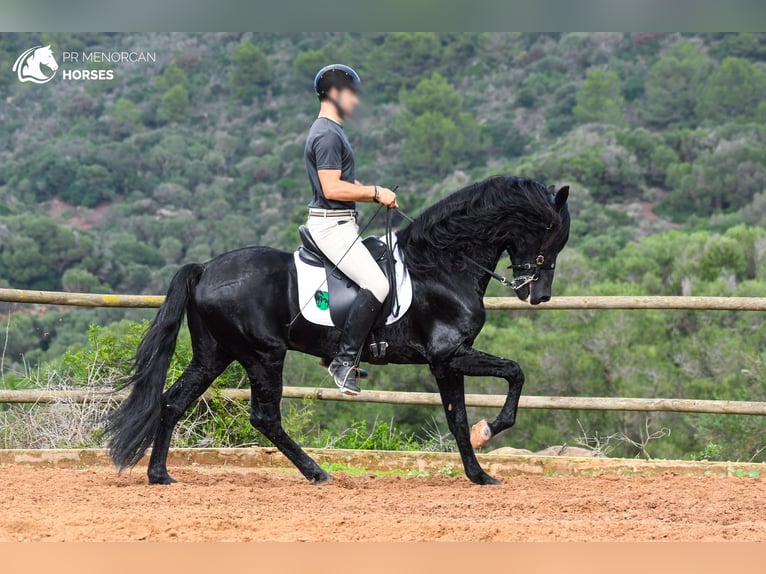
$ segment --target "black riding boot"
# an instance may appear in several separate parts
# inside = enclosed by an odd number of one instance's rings
[[[328,367],[328,371],[333,377],[342,394],[355,395],[360,393],[358,366],[359,351],[365,343],[376,318],[381,309],[382,305],[368,289],[361,289],[349,310],[339,347],[339,352]]]

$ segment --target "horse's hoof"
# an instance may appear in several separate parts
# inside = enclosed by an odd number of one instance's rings
[[[154,477],[150,476],[149,479],[149,484],[155,484],[168,485],[178,482],[167,473],[166,474]]]
[[[311,481],[312,485],[318,486],[330,482],[333,478],[329,473],[323,472],[323,473],[314,477]]]
[[[495,478],[488,474],[484,473],[475,479],[471,477],[471,481],[475,484],[480,485],[497,485],[502,484],[502,481],[496,478]]]
[[[478,422],[471,428],[470,441],[473,448],[478,449],[485,445],[492,437],[492,432],[486,420],[484,419]]]

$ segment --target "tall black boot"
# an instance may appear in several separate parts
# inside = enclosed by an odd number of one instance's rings
[[[342,394],[358,395],[361,391],[358,381],[358,360],[359,352],[366,340],[382,305],[375,297],[372,292],[366,289],[360,289],[349,311],[343,331],[338,353],[329,366],[328,371],[333,377]]]

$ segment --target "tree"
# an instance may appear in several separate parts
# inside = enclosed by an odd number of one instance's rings
[[[114,139],[119,139],[129,136],[140,122],[141,112],[135,104],[130,100],[121,96],[115,102],[112,111],[112,121],[110,125],[110,133]]]
[[[112,174],[102,165],[95,164],[91,165],[84,165],[79,167],[75,179],[72,183],[65,191],[61,193],[61,198],[66,201],[73,204],[88,207],[94,207],[103,200],[111,198],[115,195],[115,183]]]
[[[598,122],[620,124],[624,122],[623,109],[624,99],[622,93],[620,78],[616,73],[595,68],[590,68],[587,73],[585,79],[577,93],[577,103],[573,110],[576,118],[581,122]]]
[[[94,292],[104,292],[105,288],[98,278],[87,270],[79,268],[70,268],[63,274],[61,282],[62,287],[65,291],[89,293]]]
[[[188,89],[188,81],[185,72],[175,63],[170,63],[163,71],[162,75],[157,79],[156,84],[161,91],[166,91],[175,86],[180,85]]]
[[[766,35],[760,33],[749,33],[727,34],[719,45],[710,50],[714,53],[720,57],[735,56],[759,60],[766,60]]]
[[[135,103],[128,99],[123,97],[120,97],[115,101],[112,113],[114,120],[129,125],[137,124],[142,114],[135,104]]]
[[[183,245],[180,240],[174,237],[166,237],[161,240],[159,247],[159,252],[167,264],[175,263],[179,260],[183,253]]]
[[[722,139],[715,150],[703,153],[690,165],[685,168],[669,171],[669,177],[673,176],[673,189],[660,205],[658,210],[677,220],[684,220],[693,215],[708,216],[714,213],[732,211],[744,207],[759,193],[763,191],[763,182],[766,178],[766,152],[761,141],[735,138],[731,140]]]
[[[462,103],[461,97],[440,73],[435,72],[428,78],[421,80],[413,90],[404,94],[403,102],[411,113],[419,115],[429,112],[439,113],[446,117],[454,119],[458,116]]]
[[[76,177],[77,169],[77,164],[72,158],[62,154],[53,146],[45,145],[36,153],[31,154],[24,163],[24,169],[20,172],[29,182],[34,193],[34,200],[43,201],[60,194],[68,188]]]
[[[16,288],[56,290],[61,288],[61,279],[65,270],[75,266],[88,270],[95,264],[92,257],[93,245],[90,236],[80,230],[74,231],[58,225],[48,217],[42,216],[25,215],[0,218],[0,239],[2,246],[0,253],[0,278],[6,279]]]
[[[710,67],[704,55],[693,44],[678,44],[665,56],[661,58],[650,68],[646,83],[646,100],[645,115],[648,123],[657,126],[675,126],[692,124],[695,118],[695,108],[697,101]]]
[[[422,74],[436,71],[443,61],[441,45],[437,34],[429,32],[395,32],[386,35],[384,43],[374,50],[365,68],[370,80],[374,93],[390,97],[396,97],[401,90],[413,87],[418,81]]]
[[[697,107],[697,115],[715,120],[725,120],[746,121],[752,118],[764,96],[766,88],[766,73],[757,68],[749,61],[741,58],[728,57],[721,64],[711,75],[704,89]]]
[[[440,176],[455,162],[461,160],[466,163],[480,156],[483,151],[479,136],[480,132],[478,124],[470,114],[461,111],[462,99],[454,88],[439,73],[433,73],[431,77],[421,80],[413,90],[402,93],[402,100],[406,108],[399,118],[407,137],[402,156],[405,168],[413,177],[421,177],[429,175]]]
[[[186,87],[181,84],[176,84],[166,91],[162,97],[158,112],[158,116],[161,121],[172,123],[175,122],[182,122],[186,120],[189,112],[189,93]]]
[[[444,176],[451,172],[464,153],[465,139],[463,133],[453,120],[436,112],[427,112],[414,118],[407,126],[407,136],[402,154],[402,163],[406,170],[414,177],[423,178],[430,175]]]
[[[230,58],[233,66],[230,85],[232,91],[236,97],[246,104],[250,104],[255,97],[259,95],[271,80],[272,76],[271,68],[267,58],[262,50],[249,41],[245,41],[239,45]]]
[[[299,53],[294,59],[292,63],[293,72],[298,84],[311,88],[314,77],[321,68],[332,63],[336,63],[345,59],[337,48],[330,43],[317,50],[309,50]]]

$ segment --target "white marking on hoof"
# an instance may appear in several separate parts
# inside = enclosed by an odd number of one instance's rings
[[[491,430],[486,420],[483,419],[472,426],[470,438],[471,444],[474,449],[479,449],[489,441],[492,437]]]

